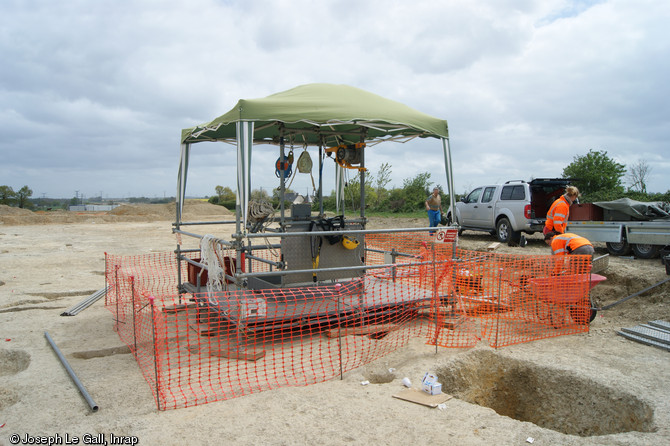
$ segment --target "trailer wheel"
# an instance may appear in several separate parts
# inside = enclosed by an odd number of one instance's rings
[[[645,259],[649,259],[654,258],[658,255],[660,248],[658,245],[640,244],[632,244],[632,250],[635,256],[639,258]]]
[[[631,252],[631,247],[626,241],[618,243],[607,242],[606,245],[608,252],[613,255],[620,256],[629,255]]]

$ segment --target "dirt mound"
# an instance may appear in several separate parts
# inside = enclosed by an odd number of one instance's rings
[[[155,220],[161,219],[170,220],[175,218],[175,203],[166,203],[164,204],[130,204],[120,206],[110,211],[110,215],[121,216],[139,216],[154,217]],[[190,219],[205,216],[230,215],[233,213],[224,207],[212,204],[205,201],[197,200],[185,200],[183,214],[185,219]]]
[[[143,216],[162,217],[166,220],[169,216],[168,211],[167,204],[125,204],[115,208],[109,212],[109,215],[120,216]],[[170,205],[171,210],[170,214],[175,215],[175,204]]]
[[[94,222],[98,221],[111,223],[120,222],[174,221],[176,213],[174,202],[162,204],[124,204],[108,212],[76,212],[59,210],[46,212],[42,211],[34,212],[29,210],[16,208],[3,205],[0,206],[0,224],[11,225],[33,225]],[[229,216],[234,214],[224,207],[212,204],[202,200],[193,199],[184,201],[183,221],[213,220],[220,219],[224,216]]]
[[[11,216],[30,215],[34,213],[29,210],[16,207],[12,207],[7,205],[0,205],[0,216]]]

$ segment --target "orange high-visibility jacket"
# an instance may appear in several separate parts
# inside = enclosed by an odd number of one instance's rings
[[[554,237],[551,244],[552,254],[557,255],[566,255],[580,247],[586,245],[591,245],[588,239],[572,233],[563,233],[565,234],[560,234]]]
[[[570,205],[564,195],[563,195],[554,201],[547,214],[547,218],[545,224],[545,233],[551,230],[561,233],[565,232],[569,215],[569,211]]]

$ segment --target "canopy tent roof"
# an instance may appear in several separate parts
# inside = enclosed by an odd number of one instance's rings
[[[178,175],[177,208],[177,225],[181,220],[191,145],[202,141],[220,141],[237,145],[237,162],[236,219],[239,227],[246,228],[249,205],[252,149],[255,144],[277,144],[281,146],[282,157],[284,144],[309,145],[321,148],[364,142],[369,146],[384,141],[405,141],[415,138],[437,138],[442,143],[451,204],[453,205],[453,186],[447,122],[413,109],[405,105],[348,85],[320,84],[307,84],[260,99],[240,100],[229,112],[207,123],[181,131],[181,158]],[[336,178],[342,167],[336,164]],[[340,175],[338,190],[343,187]],[[319,168],[319,183],[322,176]],[[361,182],[365,176],[361,171]]]
[[[362,136],[366,142],[390,140],[406,140],[418,137],[448,138],[447,122],[418,111],[400,103],[351,86],[317,83],[304,85],[259,99],[242,99],[228,112],[207,123],[191,128],[182,130],[181,143],[188,144],[205,141],[224,141],[235,143],[237,138],[236,123],[245,121],[254,123],[253,143],[278,144],[282,135],[288,143],[330,146],[361,141]]]

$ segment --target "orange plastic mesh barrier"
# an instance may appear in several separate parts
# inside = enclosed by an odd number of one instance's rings
[[[562,257],[507,255],[461,250],[448,243],[434,243],[432,236],[410,233],[366,234],[365,272],[359,277],[304,286],[232,289],[208,292],[204,283],[199,289],[193,286],[194,270],[186,261],[177,262],[174,252],[128,257],[106,256],[107,307],[113,315],[120,338],[131,348],[161,410],[191,406],[285,386],[300,386],[324,381],[382,357],[407,344],[411,338],[418,337],[433,345],[445,347],[470,347],[483,340],[494,348],[544,338],[588,331],[589,315],[590,259],[587,255]],[[256,250],[245,261],[245,273],[269,272],[268,265],[257,259],[275,259],[276,251]],[[191,282],[188,288],[179,283],[178,268],[182,282]]]

